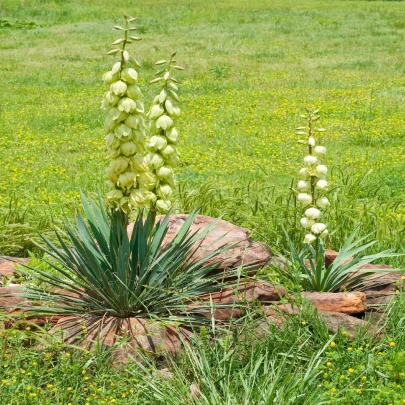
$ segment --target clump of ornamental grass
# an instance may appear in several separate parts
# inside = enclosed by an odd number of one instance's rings
[[[184,69],[174,64],[174,52],[169,61],[159,61],[156,65],[166,65],[152,82],[162,82],[162,88],[148,113],[149,125],[145,124],[145,115],[140,90],[137,84],[138,73],[135,68],[140,65],[126,50],[127,45],[141,38],[130,35],[137,28],[129,26],[136,18],[125,17],[125,27],[114,26],[123,36],[112,43],[118,47],[106,53],[121,57],[103,77],[109,88],[105,94],[102,106],[108,113],[105,124],[107,152],[110,163],[106,173],[111,189],[108,193],[106,207],[101,196],[96,201],[81,194],[84,215],[78,215],[75,224],[66,223],[66,231],[56,231],[59,247],[42,234],[46,246],[41,248],[48,255],[43,260],[54,270],[50,273],[30,266],[25,266],[38,278],[36,285],[41,287],[28,286],[23,297],[38,302],[26,310],[49,314],[97,316],[103,320],[105,316],[150,318],[197,325],[211,320],[198,316],[201,306],[192,310],[186,309],[198,296],[209,293],[223,286],[223,273],[213,272],[221,262],[216,258],[232,246],[225,246],[210,253],[202,251],[196,252],[202,239],[212,230],[216,222],[200,232],[190,232],[190,228],[198,212],[194,210],[170,243],[163,243],[168,230],[169,213],[159,222],[155,221],[156,211],[165,212],[170,209],[170,194],[175,185],[173,168],[178,164],[176,119],[180,116],[180,109],[175,105],[178,101],[176,80],[172,75],[172,69],[180,70]],[[138,211],[130,236],[128,232],[129,216],[134,210]],[[153,135],[147,143],[147,128]],[[144,210],[151,205],[149,212]]]
[[[299,173],[301,178],[297,184],[297,200],[302,204],[303,214],[300,223],[307,233],[304,238],[304,248],[300,253],[285,231],[291,255],[290,266],[286,269],[275,269],[284,277],[294,283],[298,282],[305,291],[323,291],[336,292],[343,288],[350,289],[362,289],[368,283],[378,277],[369,277],[376,273],[391,271],[398,271],[398,269],[389,270],[380,268],[365,271],[361,271],[362,266],[373,262],[379,259],[396,256],[391,249],[372,255],[364,255],[364,251],[376,243],[376,241],[366,241],[372,234],[355,239],[358,232],[358,226],[348,238],[340,250],[338,255],[330,267],[326,268],[325,261],[324,240],[329,234],[326,224],[321,221],[330,204],[327,195],[329,184],[326,178],[328,170],[322,160],[326,154],[326,147],[317,144],[316,134],[324,133],[325,129],[315,127],[314,123],[320,119],[319,110],[307,109],[307,114],[300,117],[305,120],[305,125],[298,127],[295,132],[299,135],[306,135],[306,139],[297,141],[307,147],[307,154],[304,158],[304,166]]]

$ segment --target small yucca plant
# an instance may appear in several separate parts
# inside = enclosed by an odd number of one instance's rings
[[[328,170],[321,160],[326,154],[326,147],[317,144],[315,137],[316,133],[321,133],[326,131],[322,128],[316,128],[314,124],[320,119],[320,111],[307,108],[307,114],[300,117],[306,121],[305,125],[296,128],[296,134],[301,135],[306,135],[306,139],[298,141],[307,147],[307,154],[304,159],[305,167],[301,169],[299,173],[301,178],[297,184],[297,199],[303,207],[304,214],[300,221],[301,226],[308,232],[305,236],[304,241],[305,247],[300,253],[296,247],[286,232],[285,232],[291,256],[290,265],[287,269],[273,267],[282,277],[287,279],[294,284],[298,282],[305,291],[336,292],[343,288],[352,289],[361,289],[372,280],[365,277],[378,273],[392,271],[398,271],[398,269],[375,269],[367,271],[361,271],[361,267],[382,258],[397,256],[391,249],[372,255],[362,255],[365,250],[377,242],[373,241],[364,242],[371,234],[367,235],[356,240],[358,228],[349,236],[332,265],[327,269],[325,263],[324,240],[329,234],[326,223],[321,222],[321,218],[330,205],[327,194],[329,184],[326,178]]]

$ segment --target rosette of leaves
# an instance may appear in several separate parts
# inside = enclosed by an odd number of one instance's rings
[[[280,276],[294,286],[300,285],[305,291],[337,292],[343,289],[362,289],[372,282],[376,286],[375,279],[379,279],[381,272],[395,272],[399,269],[375,268],[371,270],[362,271],[363,266],[380,259],[399,255],[388,249],[379,253],[368,255],[362,254],[365,250],[373,245],[376,241],[363,242],[372,234],[356,239],[358,228],[352,233],[343,245],[332,265],[326,268],[323,239],[329,234],[325,224],[319,221],[321,217],[330,204],[326,194],[328,183],[326,179],[327,167],[323,165],[321,159],[326,155],[326,147],[316,144],[314,133],[325,132],[323,128],[314,129],[314,123],[320,119],[319,110],[313,111],[307,108],[307,115],[300,116],[307,121],[307,125],[296,128],[296,133],[300,135],[307,135],[307,139],[298,141],[308,147],[308,153],[304,160],[305,167],[300,170],[301,180],[297,183],[298,194],[297,198],[304,208],[304,215],[300,222],[303,228],[308,229],[310,233],[305,236],[304,242],[305,246],[303,250],[299,252],[285,230],[284,231],[289,247],[291,259],[287,268],[272,266]]]
[[[151,81],[151,84],[156,83],[161,83],[162,87],[160,93],[154,98],[152,106],[148,113],[150,138],[148,144],[148,152],[145,159],[151,170],[151,174],[146,174],[141,176],[141,183],[144,187],[149,189],[157,198],[155,205],[158,212],[165,213],[171,208],[171,203],[170,198],[176,185],[174,173],[174,169],[178,166],[179,160],[179,154],[177,148],[177,144],[179,135],[176,125],[177,119],[180,117],[181,111],[177,105],[179,98],[177,93],[179,81],[172,74],[172,70],[185,70],[180,66],[176,65],[174,58],[177,52],[173,52],[169,60],[161,60],[155,63],[159,66],[164,66],[154,75],[158,77]]]
[[[300,253],[296,248],[286,232],[284,231],[286,236],[290,251],[291,258],[286,267],[281,267],[271,266],[281,277],[287,280],[294,286],[300,285],[305,291],[320,292],[338,292],[343,289],[361,291],[366,289],[368,285],[372,284],[373,288],[386,285],[391,281],[380,280],[381,273],[398,272],[400,269],[379,268],[378,265],[371,269],[362,270],[363,266],[388,257],[402,256],[402,254],[397,254],[391,249],[369,255],[363,253],[377,242],[374,240],[367,240],[372,234],[367,235],[356,239],[359,228],[358,226],[344,243],[332,264],[326,269],[324,245],[320,237],[315,247],[308,243]]]
[[[110,164],[107,170],[107,178],[112,189],[107,195],[107,199],[113,207],[127,213],[134,208],[149,206],[156,198],[154,194],[139,185],[139,175],[148,176],[148,167],[145,163],[143,157],[146,152],[145,115],[144,105],[140,99],[142,95],[141,91],[137,84],[138,74],[135,68],[140,64],[126,51],[126,46],[134,41],[142,39],[129,34],[137,29],[128,25],[137,18],[125,17],[125,27],[114,26],[114,29],[119,31],[124,35],[112,43],[118,47],[106,53],[110,55],[120,54],[121,59],[113,65],[112,70],[104,74],[103,79],[105,83],[109,85],[109,89],[104,95],[102,106],[108,113],[105,123],[107,153]]]
[[[223,262],[216,259],[232,246],[224,246],[209,253],[200,252],[195,255],[198,244],[216,225],[216,221],[200,232],[190,232],[190,226],[199,212],[195,209],[189,216],[170,244],[165,244],[164,239],[168,230],[169,214],[154,225],[151,210],[145,220],[141,209],[135,221],[132,234],[128,236],[126,224],[118,210],[106,210],[100,195],[97,202],[82,195],[82,202],[85,215],[77,217],[75,226],[67,224],[65,233],[56,232],[60,248],[43,235],[41,236],[46,245],[42,250],[48,254],[43,259],[54,271],[48,272],[25,265],[24,267],[33,270],[38,284],[49,288],[28,286],[23,297],[38,304],[25,308],[30,311],[44,314],[110,316],[121,318],[133,317],[158,319],[194,325],[212,321],[197,314],[202,311],[210,311],[209,304],[204,308],[190,305],[198,296],[216,291],[225,285],[223,272],[212,272]],[[230,274],[235,270],[229,270],[226,274]]]
[[[300,135],[307,135],[307,139],[298,141],[308,147],[308,152],[304,159],[305,167],[299,171],[301,179],[297,184],[297,188],[299,192],[297,199],[305,208],[304,215],[300,222],[303,228],[308,229],[310,232],[305,236],[304,243],[310,244],[316,241],[320,238],[326,238],[328,231],[325,224],[320,221],[323,212],[329,205],[329,201],[325,194],[328,187],[326,176],[328,169],[322,162],[322,158],[326,155],[326,147],[317,144],[314,135],[315,132],[324,132],[324,128],[314,128],[314,123],[320,119],[319,109],[314,111],[307,109],[307,115],[300,116],[307,121],[307,125],[296,128],[296,133]]]

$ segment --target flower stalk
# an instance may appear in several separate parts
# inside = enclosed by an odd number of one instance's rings
[[[307,147],[308,154],[304,159],[304,163],[305,167],[301,169],[299,173],[301,178],[297,184],[297,188],[299,192],[297,198],[304,208],[304,215],[300,222],[302,227],[310,232],[305,235],[304,244],[311,244],[315,242],[318,247],[319,242],[319,238],[327,238],[328,232],[325,224],[321,222],[321,217],[330,204],[328,198],[324,195],[328,188],[328,184],[326,177],[328,170],[326,166],[322,164],[322,160],[326,154],[326,148],[316,143],[315,134],[326,131],[322,128],[314,128],[314,123],[320,119],[319,110],[313,110],[307,109],[307,114],[300,117],[306,120],[306,125],[296,128],[296,134],[308,136],[306,140],[300,140],[299,142]]]
[[[181,114],[181,111],[177,104],[180,100],[177,93],[179,81],[172,74],[172,70],[184,70],[184,68],[175,64],[175,60],[176,52],[173,52],[169,60],[161,60],[154,63],[161,68],[155,74],[157,77],[150,82],[152,84],[157,83],[161,83],[161,89],[158,95],[154,98],[152,106],[147,114],[149,121],[149,132],[151,136],[148,142],[148,153],[145,158],[146,163],[150,168],[150,172],[146,175],[141,176],[143,181],[142,186],[147,189],[156,196],[156,200],[152,203],[152,208],[155,212],[164,213],[170,210],[172,204],[170,198],[176,185],[174,170],[179,165],[179,153],[177,149],[177,145],[179,133],[176,127],[176,123]]]
[[[128,220],[128,213],[135,208],[146,208],[156,199],[155,195],[148,190],[143,188],[140,180],[141,176],[148,176],[149,169],[143,157],[146,152],[146,137],[145,110],[141,99],[142,93],[137,84],[138,76],[136,69],[139,65],[136,59],[132,57],[126,49],[127,44],[142,39],[130,34],[137,29],[129,24],[137,19],[125,16],[125,27],[113,26],[115,30],[122,32],[123,36],[113,42],[115,48],[106,53],[112,55],[120,54],[120,60],[113,65],[112,70],[103,75],[104,84],[109,85],[109,90],[105,93],[101,107],[108,112],[105,124],[106,138],[106,147],[110,164],[107,170],[107,179],[111,189],[106,196],[110,207],[121,212],[126,224]]]

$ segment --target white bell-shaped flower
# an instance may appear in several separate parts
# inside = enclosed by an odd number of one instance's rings
[[[309,209],[305,210],[305,216],[310,219],[314,219],[315,220],[321,216],[321,211],[318,209],[313,207],[311,208],[307,208]]]

